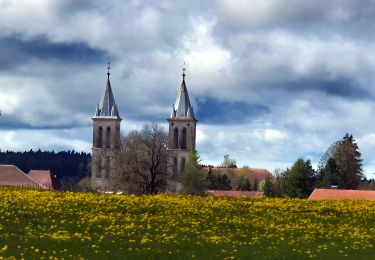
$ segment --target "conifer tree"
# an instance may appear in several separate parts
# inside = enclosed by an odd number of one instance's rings
[[[338,185],[339,183],[339,172],[337,164],[335,159],[331,157],[332,158],[329,158],[324,168],[320,169],[317,177],[318,181],[318,185],[316,186],[323,188],[329,188],[333,185]]]
[[[300,158],[295,162],[293,166],[284,173],[283,184],[284,194],[290,197],[307,198],[311,193],[314,187],[315,181],[314,171],[311,165],[310,160],[305,161]]]
[[[338,177],[338,184],[339,188],[348,189],[356,189],[359,185],[362,177],[363,179],[361,153],[359,152],[359,148],[352,135],[347,133],[340,142],[335,152],[334,157],[338,167],[339,176]]]
[[[268,197],[273,197],[275,196],[274,191],[274,186],[271,178],[268,174],[265,179],[263,190],[264,195]]]
[[[194,148],[189,152],[188,156],[183,174],[182,175],[182,194],[199,195],[203,195],[207,188],[206,177],[201,168],[199,164],[200,159],[198,153]]]

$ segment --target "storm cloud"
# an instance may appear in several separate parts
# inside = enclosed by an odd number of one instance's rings
[[[366,174],[370,177],[375,170],[375,127],[372,123],[375,112],[375,37],[373,27],[375,20],[375,1],[336,0],[330,1],[233,0],[187,1],[126,1],[20,0],[16,1],[0,0],[0,108],[2,112],[0,119],[0,149],[22,150],[26,149],[77,149],[90,150],[91,136],[91,118],[105,86],[107,60],[111,60],[111,82],[120,114],[124,119],[121,127],[125,132],[139,128],[146,122],[155,121],[165,125],[182,80],[181,71],[184,61],[187,68],[186,82],[198,120],[197,144],[204,163],[216,164],[220,162],[224,153],[228,153],[241,164],[267,168],[286,167],[299,157],[310,158],[315,165],[330,144],[350,132],[358,141],[363,155]]]

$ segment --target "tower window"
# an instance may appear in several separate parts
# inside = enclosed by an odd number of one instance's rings
[[[174,135],[173,133],[174,136],[174,140],[173,138],[174,142],[174,148],[178,148],[178,129],[177,126],[174,130]]]
[[[98,130],[98,135],[97,146],[98,148],[102,148],[103,142],[103,128],[100,126]]]
[[[187,140],[187,132],[186,128],[183,128],[182,135],[181,145],[181,149],[186,149],[187,147],[186,148]]]
[[[109,127],[107,127],[106,136],[106,146],[107,148],[111,148],[111,128]]]

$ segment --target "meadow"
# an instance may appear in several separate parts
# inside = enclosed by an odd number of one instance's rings
[[[375,258],[375,202],[367,201],[312,201],[295,199],[247,198],[224,198],[162,195],[148,196],[133,196],[26,190],[5,190],[0,190],[0,259],[149,259],[250,259],[303,259],[307,258],[336,259],[348,258],[371,259]]]

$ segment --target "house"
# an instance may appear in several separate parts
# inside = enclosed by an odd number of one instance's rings
[[[45,189],[53,189],[54,179],[52,173],[49,171],[30,171],[28,175],[22,171],[17,167],[13,165],[0,165],[0,186],[10,186],[26,188]]]
[[[30,170],[28,174],[27,175],[33,179],[33,180],[46,187],[49,189],[56,189],[57,187],[57,183],[54,176],[50,170]]]
[[[375,200],[375,191],[363,190],[353,190],[331,189],[315,189],[311,194],[308,199],[311,200],[322,200],[326,199],[333,200],[351,199],[366,200]]]

